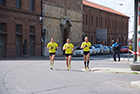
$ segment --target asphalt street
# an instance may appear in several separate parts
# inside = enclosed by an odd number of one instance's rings
[[[131,82],[140,80],[140,74],[126,73],[119,73],[115,72],[109,73],[110,72],[99,71],[99,69],[104,68],[110,68],[129,69],[129,65],[132,61],[132,57],[131,55],[128,62],[128,55],[122,53],[121,58],[121,62],[113,62],[112,59],[112,55],[99,55],[91,56],[90,59],[90,69],[92,70],[86,71],[84,70],[83,61],[83,57],[73,57],[71,65],[72,65],[72,67],[68,72],[66,69],[65,58],[63,57],[56,57],[55,60],[54,69],[50,71],[49,58],[42,59],[41,57],[19,58],[5,58],[0,60],[0,94],[139,94],[140,92],[140,88],[131,86]]]

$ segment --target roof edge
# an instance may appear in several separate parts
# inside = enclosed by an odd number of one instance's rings
[[[119,15],[125,17],[130,18],[130,17],[124,14],[113,9],[99,4],[95,3],[85,0],[83,0],[83,6],[87,6],[93,8],[107,12]],[[107,8],[113,11],[115,12],[113,12],[105,10],[92,6],[85,4],[84,5],[85,2],[92,3],[90,4],[95,4],[105,8]],[[119,13],[114,13],[117,12]]]

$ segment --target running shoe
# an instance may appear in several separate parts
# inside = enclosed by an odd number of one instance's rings
[[[89,67],[86,67],[87,70],[89,70]]]
[[[67,71],[69,71],[69,68],[67,68]]]
[[[50,68],[52,71],[53,67],[53,66],[51,66]]]
[[[71,69],[71,65],[69,65],[69,69]]]
[[[87,70],[87,67],[85,67],[85,70]]]

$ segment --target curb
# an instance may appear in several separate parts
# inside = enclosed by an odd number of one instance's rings
[[[91,71],[97,72],[110,73],[123,74],[138,74],[139,76],[140,72],[140,71],[133,71],[129,68],[92,68]]]
[[[138,88],[140,88],[140,81],[131,81],[131,86]]]

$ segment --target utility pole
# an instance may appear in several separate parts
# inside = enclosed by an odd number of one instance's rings
[[[135,6],[134,11],[134,52],[137,52],[137,42],[138,28],[138,9],[140,0],[135,0],[135,1],[134,5],[135,3],[134,8]],[[130,64],[130,66],[131,70],[136,71],[140,71],[140,62],[138,61],[137,60],[137,56],[135,53],[133,56],[133,63]]]
[[[137,0],[135,0],[134,5],[135,3],[134,8],[134,52],[137,52],[137,34],[138,20],[138,5],[139,1]],[[133,64],[136,60],[137,62],[137,55],[135,53],[133,56]]]
[[[41,15],[40,20],[41,34],[41,54],[44,59],[45,57],[45,41],[46,29],[43,29],[43,0],[41,0]]]

